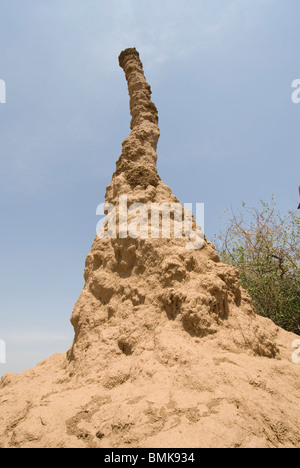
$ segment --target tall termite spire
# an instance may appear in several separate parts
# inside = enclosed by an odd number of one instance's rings
[[[158,112],[156,106],[151,100],[151,89],[145,78],[142,63],[140,59],[139,54],[135,48],[129,48],[120,53],[119,59],[119,63],[125,73],[128,86],[130,101],[130,112],[132,117],[130,127],[132,131],[122,144],[122,152],[116,164],[116,170],[113,176],[111,184],[107,188],[106,197],[106,201],[117,205],[117,197],[120,193],[127,194],[131,201],[138,202],[156,201],[158,197],[160,201],[173,202],[177,200],[169,188],[161,180],[158,174],[156,165],[157,157],[156,149],[160,133],[158,125]]]
[[[145,78],[142,64],[139,57],[139,54],[135,48],[130,48],[122,52],[119,57],[119,63],[124,71],[128,85],[128,89],[130,97],[130,112],[132,116],[131,127],[132,130],[141,125],[144,120],[153,124],[153,129],[158,129],[158,112],[156,106],[151,100],[151,89]]]
[[[22,374],[7,373],[0,380],[0,448],[115,448],[172,447],[176,445],[182,448],[200,447],[215,448],[220,447],[299,448],[300,382],[299,367],[291,362],[292,343],[300,337],[278,328],[271,320],[256,315],[249,296],[240,285],[238,269],[220,262],[212,243],[205,242],[202,248],[190,249],[186,247],[187,238],[175,237],[175,228],[179,224],[175,208],[169,220],[174,227],[174,236],[155,236],[168,222],[161,209],[161,221],[154,227],[149,215],[149,236],[124,235],[123,195],[142,212],[145,205],[170,205],[174,199],[171,191],[158,177],[155,163],[158,134],[156,109],[150,100],[150,90],[145,80],[137,51],[130,49],[121,53],[120,62],[127,76],[132,117],[132,130],[125,142],[111,183],[107,190],[106,200],[116,205],[116,211],[107,203],[108,217],[113,220],[118,210],[122,236],[97,236],[86,259],[84,275],[85,283],[72,314],[71,322],[74,328],[74,340],[67,353],[57,353]],[[128,226],[137,226],[134,210],[128,209]]]

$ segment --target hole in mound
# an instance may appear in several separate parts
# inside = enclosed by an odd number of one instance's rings
[[[93,260],[94,260],[93,269],[95,270],[99,269],[102,265],[103,261],[102,255],[98,254],[95,254]]]
[[[120,339],[118,342],[118,346],[120,350],[121,350],[123,354],[127,355],[131,355],[133,352],[132,345],[125,340],[124,339]]]

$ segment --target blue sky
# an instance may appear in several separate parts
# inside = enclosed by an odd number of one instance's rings
[[[182,203],[205,202],[205,233],[209,239],[224,226],[223,211],[229,207],[238,208],[242,201],[257,206],[260,199],[270,200],[273,193],[282,212],[297,207],[300,163],[300,105],[291,103],[292,81],[300,77],[300,36],[299,29],[300,3],[296,0],[100,0],[0,0],[0,79],[6,80],[7,104],[0,104],[0,199],[1,221],[0,270],[0,336],[7,344],[7,365],[0,364],[0,375],[8,371],[21,372],[55,352],[64,352],[71,344],[73,333],[69,320],[74,305],[82,289],[84,262],[95,235],[97,205],[102,202],[121,150],[121,142],[129,135],[130,114],[125,76],[118,65],[118,55],[126,47],[136,47],[140,53],[146,77],[152,88],[152,96],[159,112],[161,136],[158,147],[158,167],[160,175]]]

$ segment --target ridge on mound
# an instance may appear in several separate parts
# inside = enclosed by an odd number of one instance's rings
[[[145,236],[126,235],[134,216],[129,213],[125,226],[118,223],[115,237],[110,237],[106,223],[95,239],[86,260],[84,273],[85,285],[74,308],[71,319],[74,330],[74,341],[65,355],[57,354],[20,375],[6,374],[0,382],[0,447],[293,447],[300,446],[299,438],[300,368],[291,362],[292,342],[297,337],[275,326],[271,321],[256,315],[249,296],[240,286],[238,270],[221,262],[213,245],[202,236],[201,248],[186,248],[192,232],[199,232],[193,217],[190,230],[181,229],[182,237],[174,235],[179,223],[174,213],[170,218],[170,238],[161,238],[161,224],[153,237],[148,217]],[[130,97],[131,132],[122,145],[122,151],[105,197],[107,207],[115,207],[114,217],[119,221],[122,217],[121,196],[126,196],[127,205],[143,204],[150,209],[155,204],[171,207],[180,204],[169,187],[163,183],[157,172],[158,112],[151,98],[151,90],[145,78],[138,52],[132,47],[120,53],[119,62],[125,73]]]

